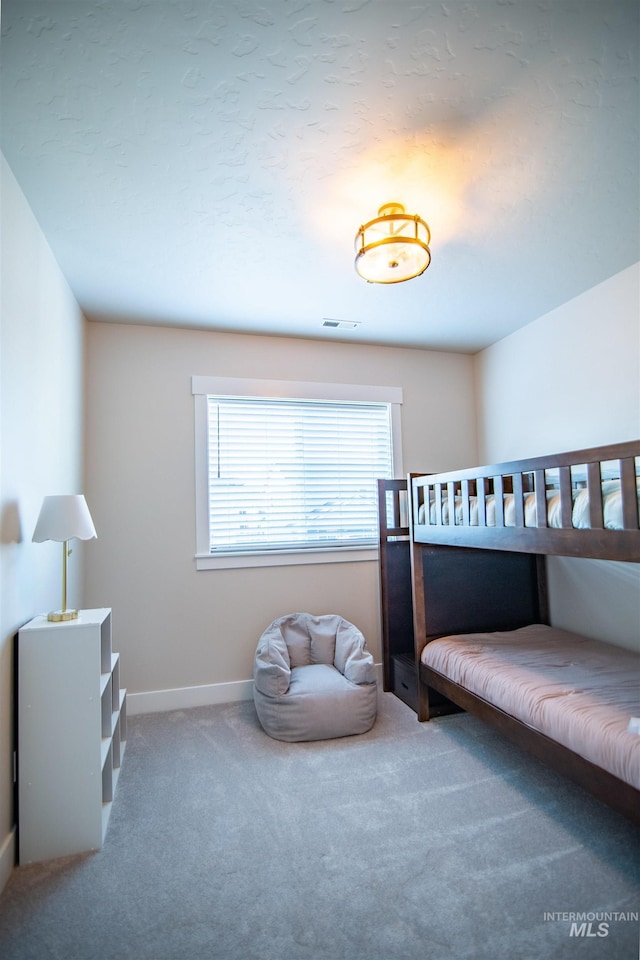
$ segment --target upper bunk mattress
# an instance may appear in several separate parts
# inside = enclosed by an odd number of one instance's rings
[[[628,732],[629,718],[640,716],[640,665],[637,655],[631,651],[541,624],[535,624],[514,631],[458,635],[440,638],[427,643],[422,652],[421,662],[463,687],[640,790],[640,735]]]

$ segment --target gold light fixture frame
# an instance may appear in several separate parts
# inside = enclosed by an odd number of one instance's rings
[[[385,204],[379,208],[377,217],[360,226],[355,239],[356,255],[354,265],[358,274],[369,283],[391,284],[415,278],[425,272],[431,262],[430,241],[431,237],[428,223],[418,215],[407,214],[402,204],[394,202]]]

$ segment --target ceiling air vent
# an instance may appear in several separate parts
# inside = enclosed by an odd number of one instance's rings
[[[356,329],[360,324],[361,322],[347,321],[329,318],[323,318],[322,323],[322,327],[346,329]]]

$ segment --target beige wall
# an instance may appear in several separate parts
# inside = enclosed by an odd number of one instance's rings
[[[31,539],[43,497],[49,494],[81,492],[82,380],[84,319],[4,158],[0,155],[1,246],[0,255],[0,467],[0,826],[0,889],[13,863],[13,737],[12,708],[13,637],[21,625],[36,615],[61,606],[61,552],[59,543],[32,544]],[[81,603],[82,547],[78,547],[69,568],[69,602]]]
[[[124,682],[132,693],[249,680],[257,638],[272,619],[290,611],[338,612],[357,624],[367,637],[376,658],[380,660],[377,563],[362,562],[195,572],[194,421],[191,375],[214,375],[392,385],[404,388],[402,423],[405,470],[436,470],[472,462],[476,456],[471,357],[414,350],[91,322],[88,326],[88,366],[86,467],[87,491],[99,537],[86,552],[87,604],[113,607],[114,647],[121,652]]]
[[[636,264],[478,354],[475,361],[480,461],[490,463],[640,438],[640,264]],[[640,647],[640,565],[551,557],[548,561],[552,620],[556,625],[633,648]]]

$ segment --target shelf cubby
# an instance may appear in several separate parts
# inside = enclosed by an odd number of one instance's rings
[[[19,630],[18,657],[18,862],[24,864],[101,848],[104,840],[126,742],[126,691],[120,687],[120,657],[112,652],[110,608],[80,611],[77,620],[50,623],[45,616],[37,617]]]

